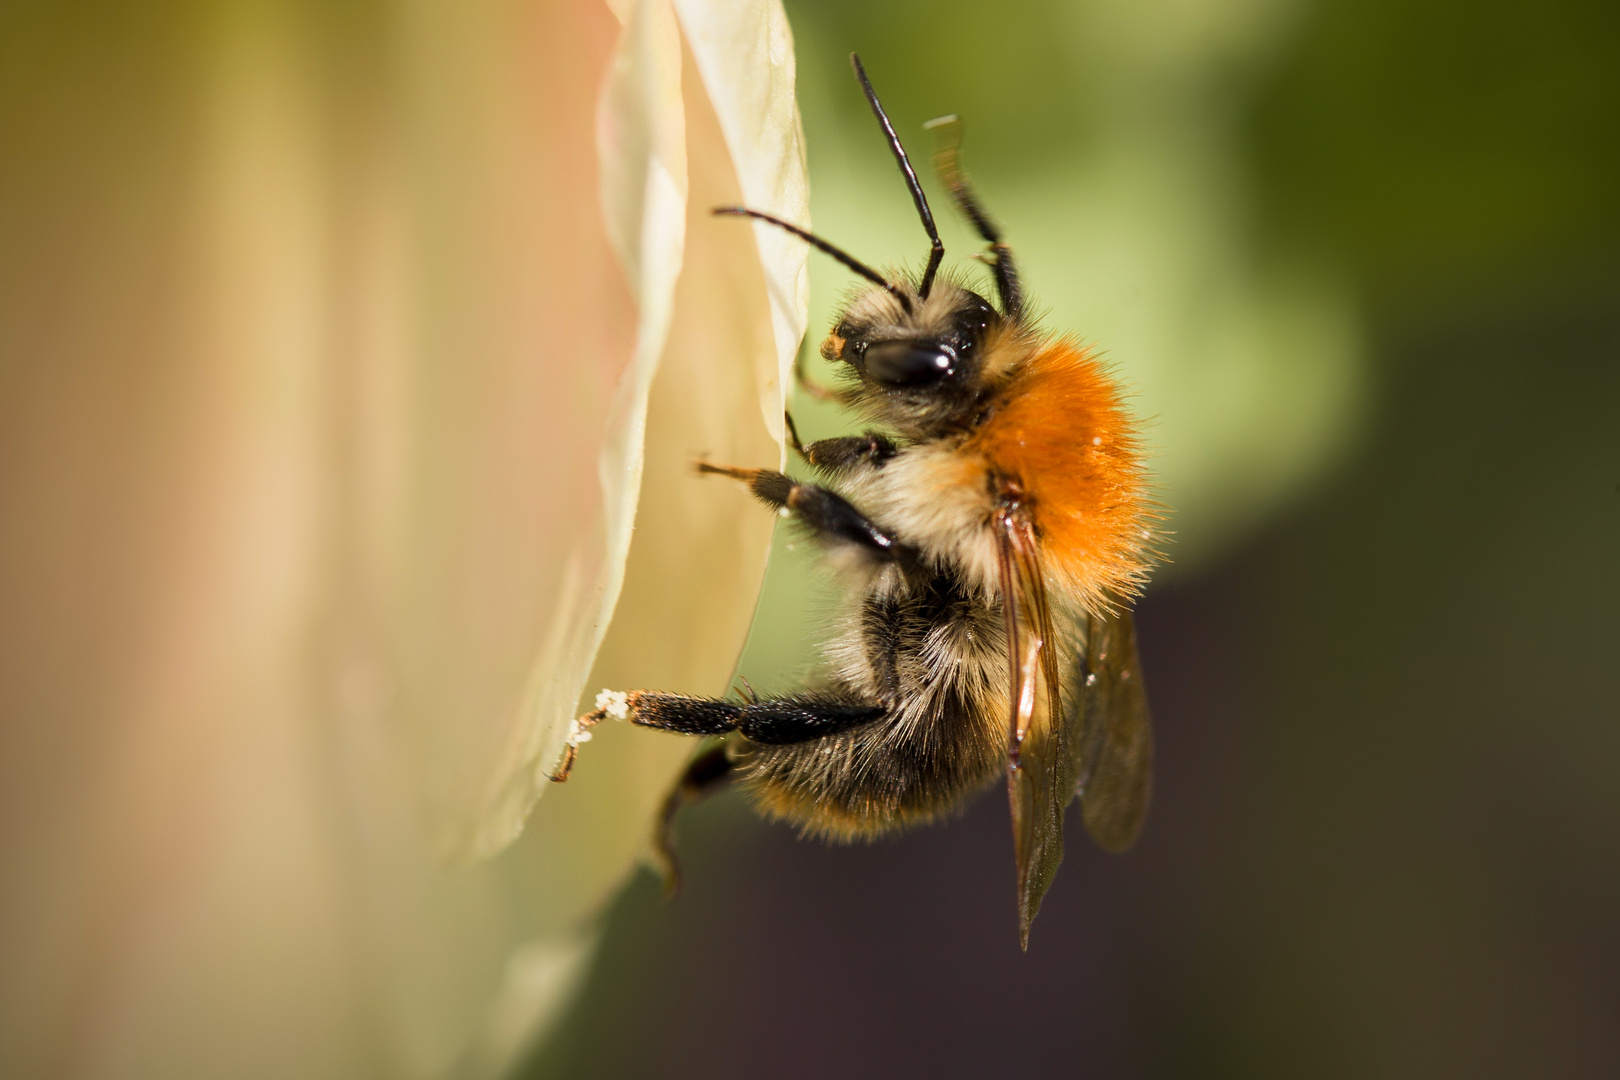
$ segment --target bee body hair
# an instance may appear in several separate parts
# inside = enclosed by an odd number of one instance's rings
[[[837,697],[884,704],[879,721],[812,743],[742,749],[739,775],[767,815],[795,822],[807,833],[839,839],[877,836],[948,814],[1003,773],[1006,759],[1009,672],[996,560],[995,516],[1008,491],[1019,492],[1040,536],[1062,639],[1079,640],[1076,628],[1108,598],[1133,593],[1145,567],[1149,512],[1134,429],[1106,369],[1085,349],[1066,339],[1045,340],[1021,329],[987,341],[976,423],[920,418],[915,407],[901,403],[912,423],[894,424],[894,400],[867,401],[864,410],[872,419],[927,435],[897,446],[892,453],[838,473],[835,486],[901,546],[905,559],[877,563],[834,538],[823,539],[849,585],[838,630],[824,650],[824,682]]]

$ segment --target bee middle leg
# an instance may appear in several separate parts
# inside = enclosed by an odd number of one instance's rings
[[[800,484],[784,474],[770,470],[720,466],[698,461],[697,467],[700,472],[727,476],[746,482],[754,496],[771,507],[795,511],[805,526],[822,538],[852,543],[883,559],[895,558],[898,553],[895,539],[873,523],[843,497],[826,488],[810,484]]]

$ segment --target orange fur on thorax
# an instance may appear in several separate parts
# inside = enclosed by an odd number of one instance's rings
[[[1118,387],[1088,349],[1068,339],[1045,342],[1015,374],[999,398],[999,407],[962,447],[962,455],[977,459],[996,481],[1011,485],[1035,526],[1046,568],[1090,610],[1107,603],[1108,594],[1131,595],[1140,583],[1148,558],[1148,520],[1151,515],[1135,427],[1122,403]]]

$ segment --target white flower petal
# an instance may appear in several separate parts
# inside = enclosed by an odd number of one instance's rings
[[[773,465],[781,459],[781,446],[757,403],[773,400],[772,415],[781,418],[779,352],[767,301],[768,289],[754,232],[745,222],[710,216],[710,206],[738,202],[741,191],[718,119],[693,64],[683,68],[691,186],[685,255],[668,342],[652,390],[647,423],[647,453],[637,525],[618,608],[588,685],[718,694],[726,691],[755,606],[774,520],[736,482],[696,475],[691,462],[700,457],[748,465]],[[640,851],[650,834],[645,824],[692,748],[689,740],[638,730],[601,728],[565,792],[547,794],[544,818],[558,811],[551,803],[566,800],[582,820],[615,818],[628,828],[616,841]],[[642,777],[634,814],[624,818],[623,791],[590,783],[586,776],[612,774]],[[802,247],[788,253],[793,264],[772,269],[788,281],[805,258]]]
[[[489,1076],[507,1066],[576,980],[589,948],[588,921],[644,842],[649,807],[688,744],[619,726],[598,729],[573,783],[554,790],[525,834],[492,859],[446,867],[446,846],[493,848],[513,833],[569,728],[619,572],[630,626],[656,629],[623,686],[669,672],[718,691],[745,625],[769,524],[734,486],[698,483],[681,470],[696,451],[771,461],[781,453],[756,405],[781,358],[757,246],[747,226],[709,220],[683,198],[687,156],[702,200],[741,197],[712,109],[681,71],[679,29],[666,2],[625,3],[626,35],[596,0],[536,5],[384,6],[370,34],[269,8],[243,8],[172,38],[137,39],[107,74],[76,54],[37,96],[38,117],[3,181],[35,200],[0,199],[5,235],[0,338],[31,374],[0,406],[4,677],[0,680],[3,894],[0,898],[0,1038],[22,1072],[150,1076]],[[597,94],[615,49],[642,51],[616,84],[633,118],[611,167],[597,174]],[[625,566],[643,415],[651,449],[639,541]],[[75,78],[117,85],[120,108],[102,116]],[[677,563],[682,622],[655,606]]]
[[[801,225],[810,225],[802,130],[795,97],[795,65],[791,32],[778,0],[731,3],[720,0],[674,0],[681,24],[714,108],[739,182],[742,203]],[[805,332],[809,290],[806,244],[781,230],[758,224],[755,231],[770,297],[777,366],[774,382],[765,383],[760,403],[768,429],[781,438],[782,401],[799,344]]]
[[[595,468],[602,499],[600,524],[585,537],[569,568],[570,595],[553,607],[544,646],[534,660],[522,721],[513,728],[511,744],[492,778],[491,794],[463,824],[467,831],[453,840],[454,849],[475,855],[496,852],[516,836],[563,750],[579,694],[619,599],[641,485],[648,395],[668,335],[685,240],[687,181],[685,112],[681,97],[681,41],[669,0],[636,0],[628,5],[597,116],[603,221],[630,286],[637,312],[635,342],[628,364],[619,374]],[[594,575],[574,570],[583,564],[596,569]]]

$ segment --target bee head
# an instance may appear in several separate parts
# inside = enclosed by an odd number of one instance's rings
[[[864,383],[881,390],[913,392],[940,385],[971,381],[978,364],[978,351],[988,332],[1002,318],[983,296],[941,280],[924,300],[909,291],[909,309],[885,289],[867,290],[852,302],[821,347],[821,356],[830,361],[847,363]]]
[[[853,300],[821,346],[821,355],[829,361],[847,363],[858,383],[852,395],[875,418],[905,428],[925,414],[935,422],[957,405],[967,407],[981,399],[983,390],[997,380],[999,364],[987,364],[986,344],[998,338],[1005,319],[983,296],[950,281],[937,279],[926,299],[907,287],[905,303],[887,288],[868,289]]]
[[[992,250],[991,264],[1002,301],[1001,313],[979,294],[937,275],[945,252],[924,191],[894,128],[883,109],[857,55],[851,54],[851,63],[865,97],[888,142],[931,244],[926,269],[915,283],[905,276],[887,276],[805,229],[767,213],[739,206],[717,207],[713,213],[761,220],[796,236],[874,285],[854,298],[820,349],[828,361],[848,363],[859,383],[847,399],[879,420],[915,436],[955,424],[965,413],[974,413],[1005,371],[1011,351],[993,347],[1008,336],[1025,336],[1021,295],[1008,253],[991,221],[978,206],[955,164],[954,141],[945,146],[941,177]],[[954,116],[931,123],[956,131]],[[994,355],[1000,363],[985,362]]]

